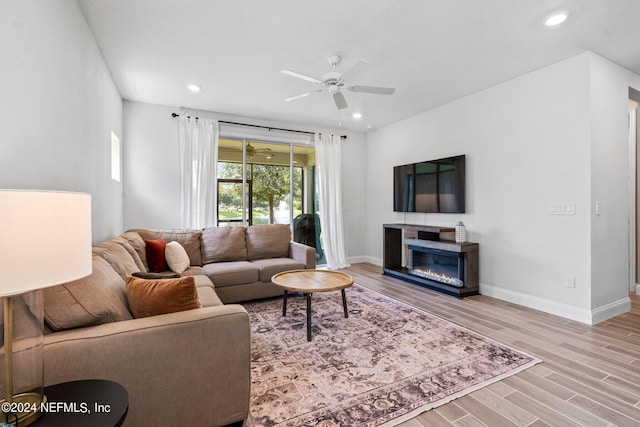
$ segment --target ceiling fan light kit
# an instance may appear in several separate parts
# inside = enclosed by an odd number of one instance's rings
[[[344,73],[336,72],[336,66],[340,63],[341,59],[338,55],[333,55],[328,58],[328,62],[332,70],[326,73],[319,79],[290,70],[280,70],[283,74],[310,82],[319,85],[319,89],[298,94],[284,99],[286,101],[291,101],[303,98],[315,93],[328,92],[332,97],[337,109],[340,110],[348,108],[347,102],[342,90],[344,89],[354,92],[381,95],[392,95],[396,89],[384,87],[372,86],[350,85],[349,80],[371,67],[368,62],[360,60]]]
[[[339,110],[344,109],[348,107],[346,100],[343,94],[339,91],[335,91],[333,94],[333,99],[336,105],[336,106]]]

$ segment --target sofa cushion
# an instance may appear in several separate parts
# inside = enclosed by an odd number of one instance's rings
[[[209,227],[202,230],[202,242],[203,262],[204,264],[216,262],[239,261],[247,260],[247,254],[245,236],[245,227]]]
[[[212,306],[223,305],[214,288],[213,282],[206,275],[202,274],[203,275],[198,275],[192,276],[194,279],[200,301],[203,306]]]
[[[213,283],[208,276],[204,275],[197,275],[195,276],[191,276],[189,277],[193,277],[196,287],[209,287],[214,290],[214,285]]]
[[[208,286],[201,286],[197,287],[197,291],[199,299],[203,307],[217,306],[224,305],[213,288]]]
[[[206,274],[212,281],[216,288],[241,284],[251,283],[259,281],[259,267],[247,261],[237,261],[233,262],[224,262],[205,264],[203,268]]]
[[[248,260],[252,260],[270,258],[284,258],[289,256],[289,243],[291,240],[291,231],[288,225],[281,224],[277,225],[259,225],[247,227],[246,232],[247,252]]]
[[[144,240],[138,233],[132,232],[126,232],[119,235],[116,239],[121,239],[127,242],[129,246],[124,245],[128,251],[130,246],[135,253],[135,255],[131,254],[135,262],[139,265],[140,271],[148,271],[146,265],[146,250]]]
[[[145,240],[146,248],[146,255],[149,271],[157,273],[165,271],[169,269],[166,260],[165,256],[166,242],[162,239],[153,239],[149,240]]]
[[[270,282],[272,276],[280,272],[292,270],[305,269],[305,265],[289,258],[270,258],[266,259],[263,259],[251,261],[251,263],[259,268],[259,280],[263,282]]]
[[[190,265],[190,260],[184,248],[177,241],[173,241],[166,244],[165,253],[165,257],[167,264],[171,270],[175,272],[180,273],[184,272]]]
[[[198,297],[198,294],[193,277],[189,276],[176,279],[147,280],[134,277],[127,278],[126,289],[126,293],[129,304],[134,317],[138,318],[183,311],[202,307]]]
[[[140,271],[139,265],[135,261],[131,254],[124,245],[131,247],[123,238],[121,241],[116,238],[104,242],[100,244],[92,249],[93,253],[100,256],[105,259],[120,276],[124,280],[133,273]]]
[[[133,319],[127,305],[125,290],[125,282],[106,260],[95,254],[92,258],[92,272],[89,276],[75,281],[49,288],[43,289],[45,318],[50,328],[56,331],[105,323]]]
[[[190,259],[190,265],[202,266],[201,241],[202,232],[200,230],[188,229],[162,229],[158,230],[142,229],[134,229],[128,231],[136,232],[145,240],[161,239],[166,241],[164,242],[176,241],[184,247]]]

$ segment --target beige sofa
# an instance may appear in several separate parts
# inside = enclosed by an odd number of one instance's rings
[[[291,241],[290,228],[281,224],[245,227],[214,227],[201,230],[130,230],[93,248],[93,272],[89,277],[45,290],[45,385],[88,378],[109,379],[122,384],[129,393],[129,411],[124,425],[137,427],[178,425],[201,426],[219,426],[242,422],[248,415],[250,384],[250,326],[248,314],[242,306],[230,303],[282,294],[269,280],[274,273],[294,269],[315,268],[315,249]],[[187,252],[191,266],[181,274],[193,276],[201,308],[134,319],[129,308],[125,283],[130,275],[148,271],[145,240],[177,241]]]
[[[270,282],[271,277],[278,272],[296,269],[315,268],[315,249],[292,241],[290,228],[286,225],[257,225],[246,227],[212,227],[201,230],[148,230],[136,229],[131,231],[139,234],[144,240],[161,239],[168,241],[177,241],[184,246],[191,260],[192,267],[187,273],[192,274],[203,274],[209,277],[215,285],[216,293],[223,303],[230,303],[281,295],[282,291]]]

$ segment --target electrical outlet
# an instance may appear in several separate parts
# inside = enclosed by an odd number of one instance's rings
[[[564,286],[570,288],[575,288],[575,276],[570,275],[566,275],[564,279]]]

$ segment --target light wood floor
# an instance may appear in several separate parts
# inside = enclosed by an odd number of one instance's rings
[[[640,297],[632,295],[632,311],[594,326],[586,325],[481,295],[460,300],[382,275],[381,268],[371,264],[361,263],[346,269],[354,278],[357,283],[429,312],[542,359],[543,363],[404,422],[402,427],[467,426],[640,426]]]

